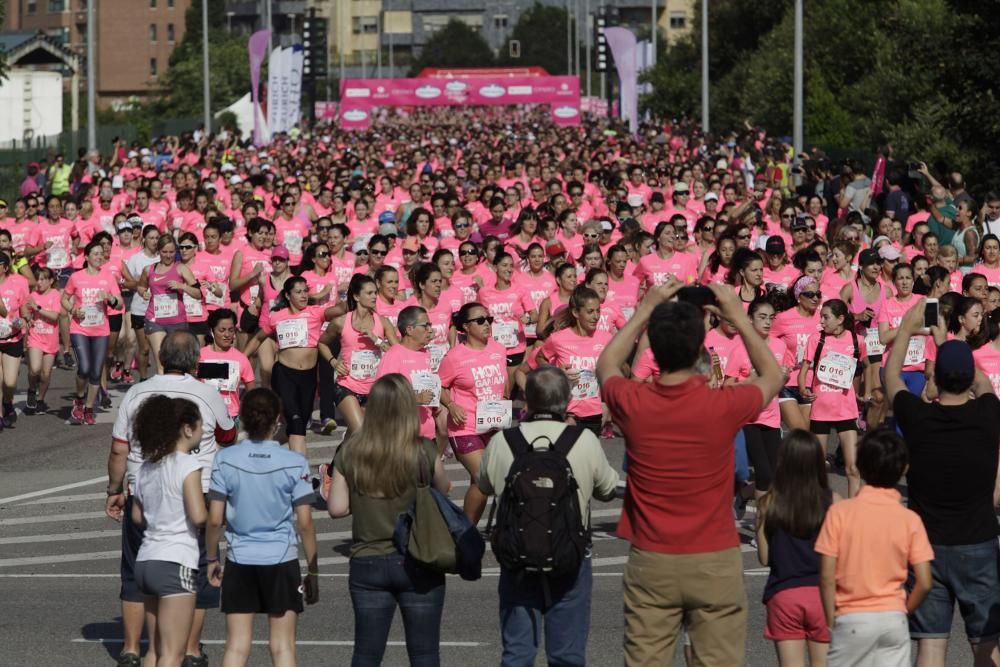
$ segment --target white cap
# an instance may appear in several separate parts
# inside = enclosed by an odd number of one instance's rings
[[[223,164],[220,168],[220,172],[224,173],[234,171],[236,171],[236,167],[232,162],[228,162]]]
[[[150,156],[151,152],[149,148],[140,148],[139,154],[143,156]]]
[[[238,184],[242,182],[242,181],[241,177],[237,175],[234,175],[230,177],[229,182],[231,184]]]
[[[684,182],[678,182],[674,187],[673,191],[675,194],[680,193],[685,193],[689,192],[689,186]]]
[[[127,156],[130,160],[132,158],[136,158],[140,155],[135,151],[129,151],[127,155]]]
[[[707,201],[711,200],[714,201],[718,201],[719,197],[718,196],[715,192],[709,192],[704,196],[704,200]]]
[[[627,201],[628,205],[634,208],[641,207],[643,204],[643,198],[641,194],[628,194]]]

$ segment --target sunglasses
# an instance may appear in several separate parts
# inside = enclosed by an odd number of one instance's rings
[[[376,256],[383,256],[387,255],[387,251],[383,250],[370,249],[370,254]]]
[[[369,251],[367,250],[360,250],[356,253],[354,253],[358,256],[367,255],[369,255]]]
[[[819,299],[822,297],[822,293],[819,291],[804,291],[799,294],[808,299]]]
[[[429,322],[425,322],[421,323],[416,323],[411,326],[415,327],[424,327],[430,329],[433,325]]]
[[[197,248],[197,246],[195,245],[185,244],[179,246],[180,250],[193,250]]]
[[[417,252],[412,250],[406,249],[405,248],[402,252],[403,255],[413,255],[417,254]]]
[[[478,251],[474,250],[460,250],[459,255],[463,257],[466,256],[478,256]]]
[[[284,207],[288,207],[296,205],[294,204],[296,203],[289,201],[290,202],[285,202],[281,205]]]
[[[324,231],[328,231],[332,229],[332,225],[319,225],[317,230]]]
[[[317,252],[315,255],[316,258],[327,258],[330,256],[330,252]]]
[[[706,226],[702,228],[702,232],[705,233],[710,233],[714,232],[714,226]]]
[[[780,218],[781,217],[783,219],[789,219],[794,218],[794,214],[781,214]]]
[[[750,239],[750,234],[739,234],[735,237],[740,240],[746,240]]]
[[[491,326],[494,321],[494,317],[490,316],[482,316],[484,317],[471,318],[465,321],[468,323],[473,323],[479,325],[490,324]]]
[[[589,232],[582,235],[585,238],[599,238],[599,234],[597,233],[596,233]]]
[[[453,229],[462,229],[470,227],[469,223],[456,223],[454,224],[453,225]]]

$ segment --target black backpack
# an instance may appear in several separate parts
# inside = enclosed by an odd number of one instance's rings
[[[566,457],[584,430],[579,426],[566,426],[554,444],[544,435],[529,444],[519,428],[504,429],[503,434],[513,454],[513,461],[507,475],[497,511],[496,524],[491,533],[492,550],[498,562],[507,569],[523,572],[537,572],[552,576],[576,575],[586,555],[590,540],[589,527],[583,525],[578,494],[578,484]],[[549,442],[549,449],[536,449],[532,444],[543,438]]]

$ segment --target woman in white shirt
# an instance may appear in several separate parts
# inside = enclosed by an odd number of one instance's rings
[[[195,612],[196,576],[199,558],[197,531],[206,521],[207,513],[201,485],[202,463],[190,452],[198,447],[202,436],[202,420],[198,405],[186,399],[154,395],[143,403],[136,415],[132,433],[140,446],[145,461],[137,473],[132,518],[137,525],[145,524],[145,532],[135,567],[136,583],[144,595],[150,651],[155,657],[148,663],[163,667],[180,667],[185,656],[185,649]]]

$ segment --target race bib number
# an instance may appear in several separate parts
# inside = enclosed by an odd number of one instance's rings
[[[878,329],[877,327],[872,327],[867,330],[865,336],[865,343],[867,351],[870,356],[878,356],[884,353],[885,347],[880,341]]]
[[[518,345],[518,329],[516,323],[504,321],[495,321],[492,326],[492,332],[493,338],[507,349],[513,348]]]
[[[256,300],[258,296],[260,291],[260,287],[258,284],[250,285],[249,292],[249,297],[251,303]]]
[[[304,319],[291,319],[278,322],[276,329],[277,341],[279,349],[284,349],[300,347],[306,347],[308,343],[308,322]]]
[[[378,351],[370,350],[356,350],[351,353],[350,368],[350,377],[359,380],[365,380],[374,378],[377,373],[381,357],[381,355]]]
[[[192,297],[186,293],[183,294],[183,299],[186,315],[193,317],[200,317],[203,313],[203,304],[201,300]]]
[[[204,295],[204,301],[206,305],[221,306],[225,305],[225,288],[223,288],[223,296],[216,296],[214,290],[216,283],[207,283]]]
[[[297,232],[287,231],[284,235],[284,241],[283,245],[288,249],[290,255],[297,255],[301,254],[303,239]]]
[[[438,369],[443,358],[449,349],[448,345],[436,344],[431,344],[426,347],[430,357],[431,370],[436,372]]]
[[[175,294],[159,294],[154,296],[153,302],[154,314],[155,319],[176,317],[179,311],[178,306],[178,300]]]
[[[537,338],[537,323],[533,322],[532,323],[524,325],[525,336],[528,338]]]
[[[904,365],[920,365],[924,364],[926,360],[925,351],[926,340],[924,336],[910,337],[906,352]]]
[[[512,421],[512,402],[508,400],[484,400],[477,403],[476,407],[475,426],[477,434],[487,433],[496,430],[510,428]]]
[[[69,264],[69,256],[67,251],[63,247],[54,245],[48,249],[48,267],[54,269],[61,269],[66,268]]]
[[[10,320],[6,318],[0,318],[0,339],[5,339],[11,337],[13,333],[13,328],[12,324]]]
[[[417,393],[425,391],[430,391],[434,394],[431,402],[421,407],[440,407],[440,401],[441,386],[440,379],[436,374],[430,371],[423,370],[421,371],[411,371],[410,376],[412,386]]]
[[[857,358],[834,352],[829,352],[823,356],[816,369],[816,377],[821,382],[842,389],[848,389],[852,386],[852,382],[857,368]]]
[[[104,309],[96,305],[83,306],[83,316],[80,320],[80,325],[83,327],[96,327],[102,325],[104,321]]]
[[[595,398],[599,396],[599,387],[594,370],[580,370],[578,381],[572,388],[571,397],[575,400],[585,400]]]

